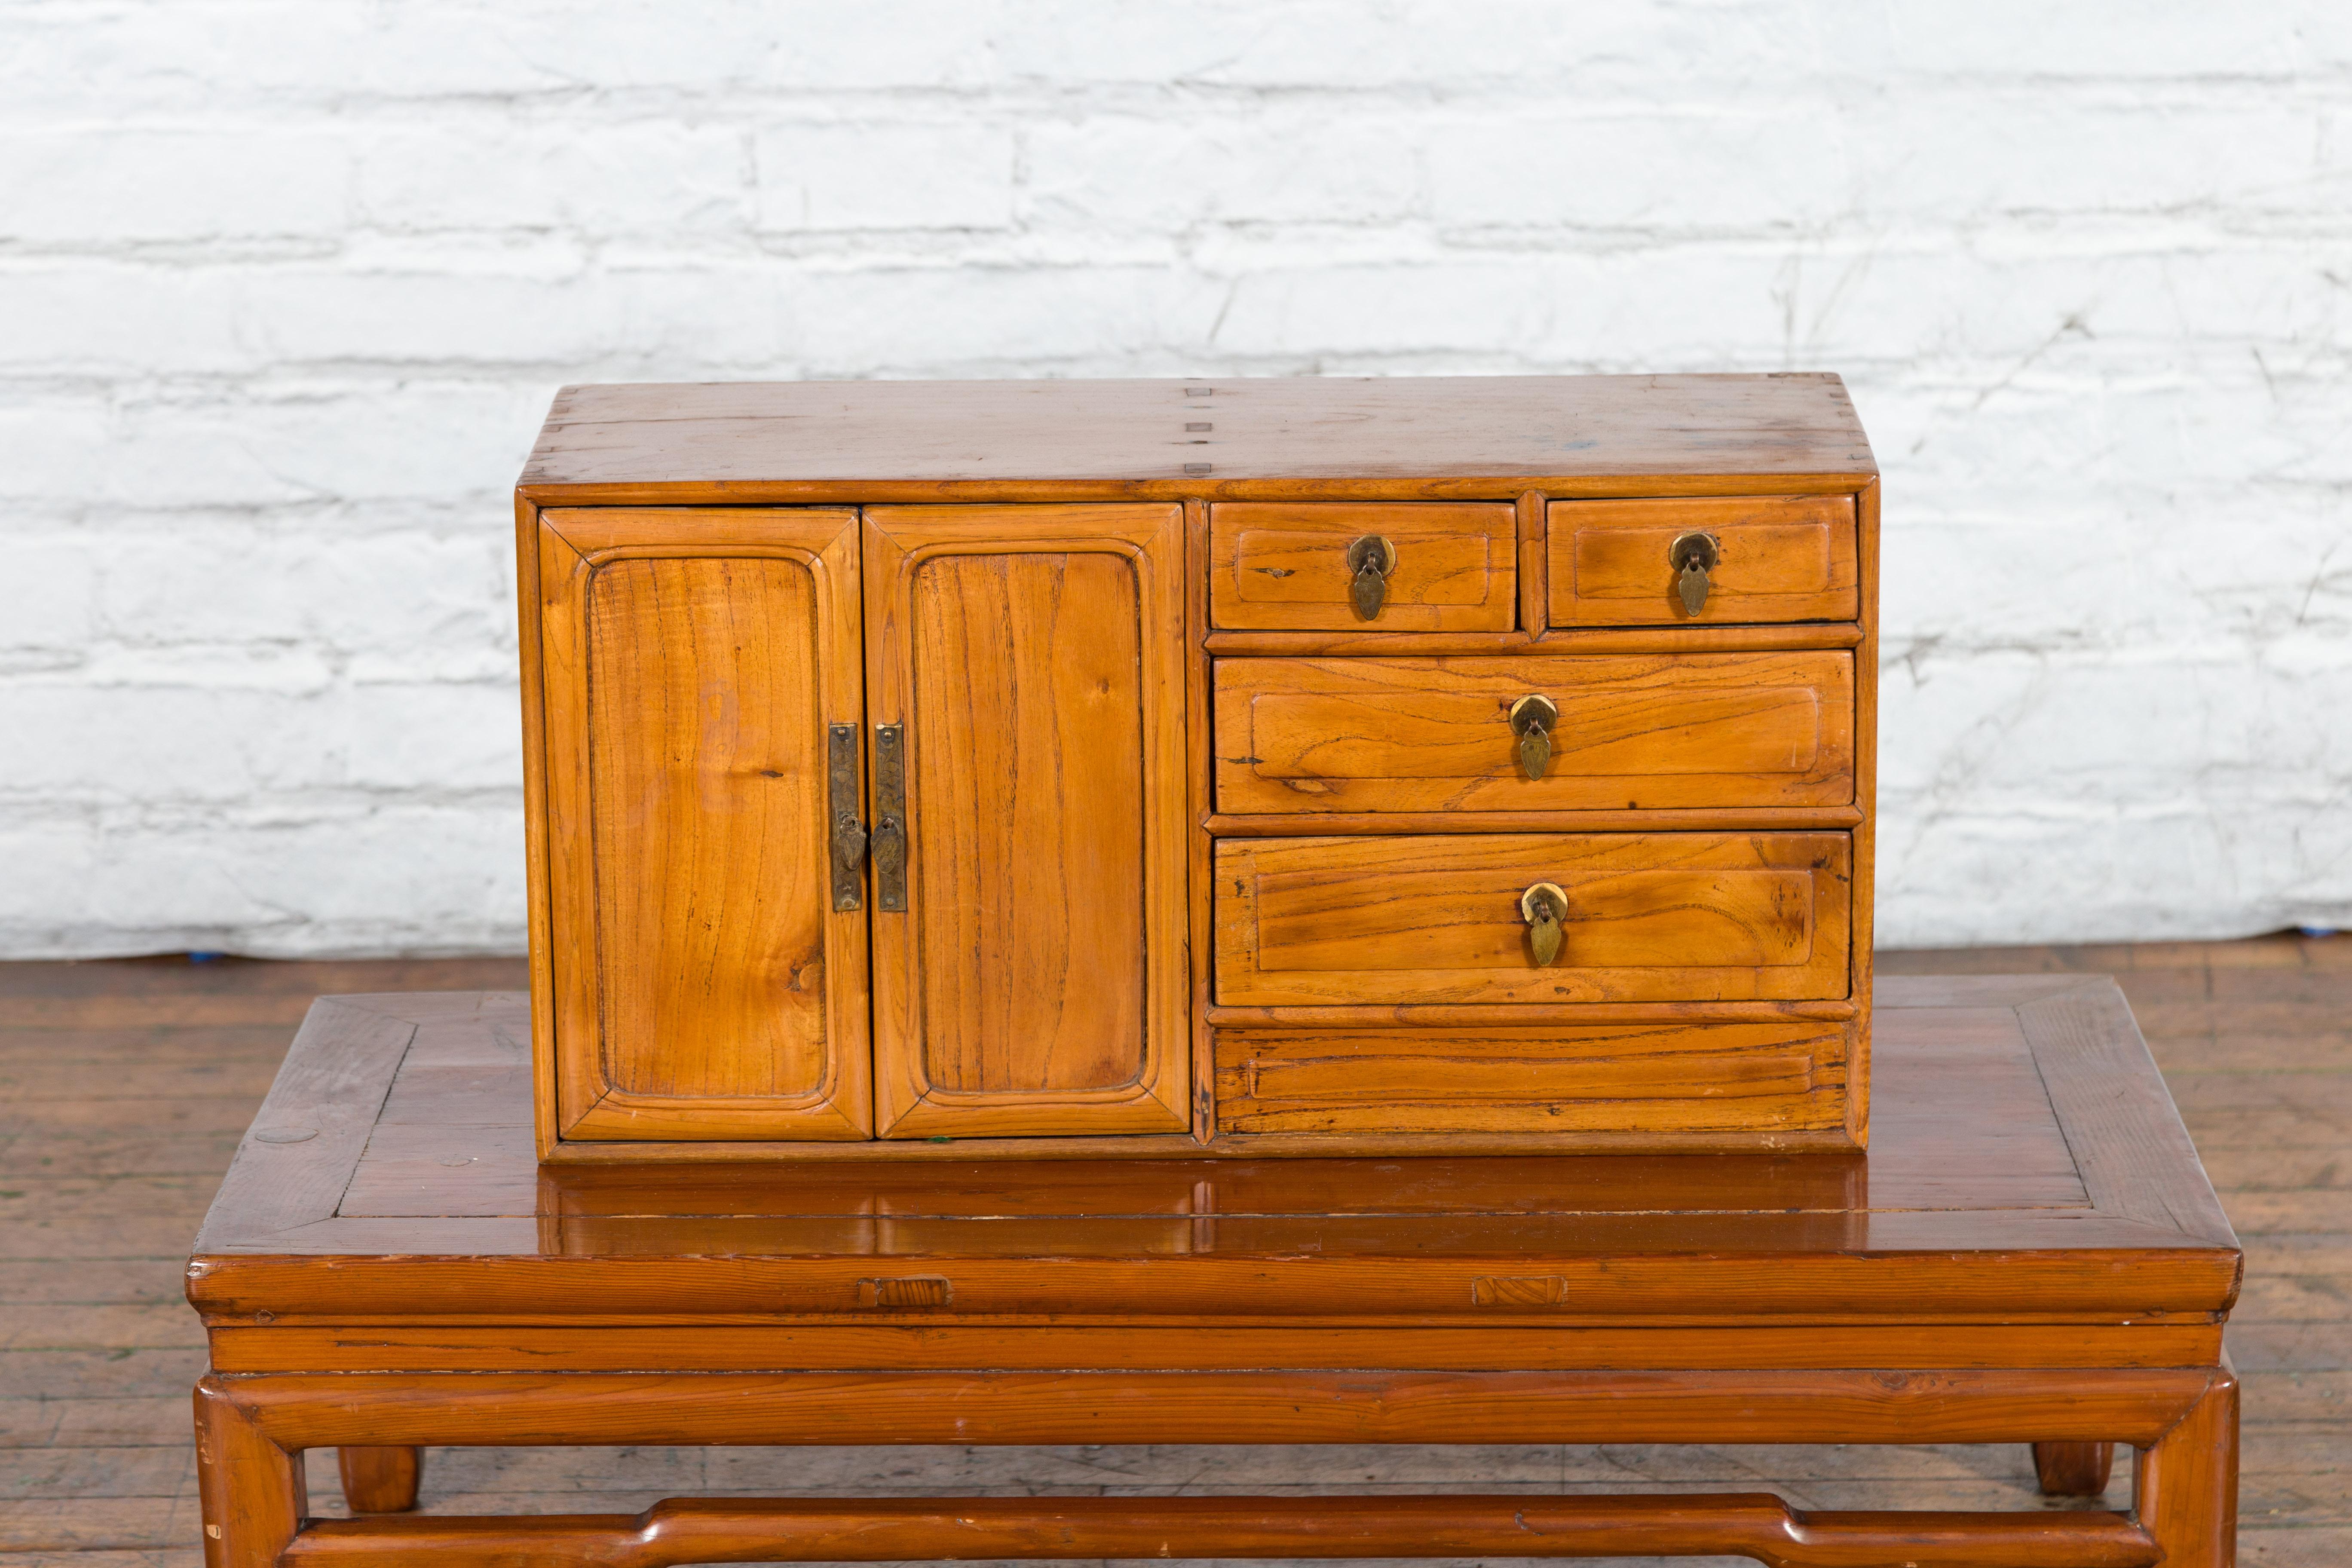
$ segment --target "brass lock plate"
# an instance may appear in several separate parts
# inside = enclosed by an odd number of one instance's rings
[[[1381,535],[1365,535],[1351,542],[1347,555],[1347,564],[1351,574],[1361,573],[1369,568],[1383,577],[1394,573],[1398,555],[1392,542]]]

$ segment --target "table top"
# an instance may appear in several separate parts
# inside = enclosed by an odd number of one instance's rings
[[[880,499],[879,486],[1076,485],[1064,499],[1135,495],[1137,486],[1178,485],[1187,493],[1223,495],[1228,484],[1278,480],[1571,481],[1618,477],[1790,476],[1851,490],[1877,469],[1840,378],[1821,373],[1579,376],[1201,378],[1152,380],[901,381],[608,384],[567,386],[558,394],[520,485],[541,502],[631,500],[630,487],[719,486],[734,500]]]
[[[1096,1161],[539,1167],[532,1144],[527,998],[516,994],[444,993],[321,998],[313,1007],[201,1231],[190,1266],[189,1299],[206,1312],[537,1313],[595,1320],[692,1310],[818,1316],[908,1304],[947,1315],[1436,1321],[1502,1311],[1589,1311],[1621,1320],[1727,1312],[1979,1321],[1989,1311],[2159,1316],[2226,1312],[2241,1276],[2238,1245],[2121,995],[2105,977],[1881,978],[1875,994],[1873,1144],[1867,1154]]]

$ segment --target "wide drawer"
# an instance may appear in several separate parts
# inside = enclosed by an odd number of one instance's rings
[[[1843,1122],[1849,1024],[1778,1019],[1756,1022],[1683,1022],[1442,1030],[1314,1029],[1218,1030],[1215,1042],[1217,1128],[1224,1133],[1462,1133],[1691,1132],[1835,1128]]]
[[[1845,805],[1853,799],[1853,656],[1844,649],[1776,653],[1315,659],[1244,658],[1219,660],[1214,676],[1217,806],[1228,813],[1674,808]],[[1511,708],[1530,695],[1546,700],[1554,714],[1540,779],[1528,776]]]
[[[1233,1006],[1837,999],[1848,994],[1851,840],[1843,832],[1519,834],[1222,840],[1216,847],[1217,1002]],[[1565,895],[1564,942],[1550,965],[1537,964],[1521,896],[1544,882]]]
[[[1548,507],[1549,619],[1552,626],[1769,623],[1856,619],[1859,610],[1857,523],[1853,500],[1842,496],[1555,501]],[[1676,541],[1692,532],[1708,535],[1717,554],[1702,606],[1691,614],[1677,591]]]
[[[1211,508],[1212,624],[1218,628],[1415,631],[1505,631],[1516,626],[1516,510],[1499,503],[1220,503]],[[1351,593],[1350,546],[1368,536],[1384,540],[1393,552],[1375,615],[1360,616]]]

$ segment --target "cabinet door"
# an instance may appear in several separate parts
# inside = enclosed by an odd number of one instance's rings
[[[1186,901],[1181,510],[1174,505],[868,508],[866,540],[870,774],[880,787],[903,773],[904,814],[877,796],[873,923],[877,1126],[885,1137],[1173,1132],[1188,1128],[1184,926]],[[904,820],[904,898],[885,888],[892,815]]]
[[[859,568],[856,513],[844,510],[590,510],[543,512],[540,531],[551,927],[559,1126],[569,1139],[867,1139],[871,1134],[865,912],[835,898],[830,853],[829,726],[862,727]]]

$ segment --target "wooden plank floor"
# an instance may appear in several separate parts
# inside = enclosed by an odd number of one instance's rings
[[[520,961],[275,963],[146,962],[0,965],[0,1565],[199,1564],[187,1391],[205,1360],[195,1321],[181,1298],[180,1269],[197,1223],[311,995],[357,990],[520,988]],[[2231,943],[1882,954],[1882,973],[2113,972],[2129,995],[2249,1252],[2248,1280],[2228,1340],[2246,1386],[2242,1562],[2285,1568],[2352,1562],[2352,941],[2281,938]],[[430,1457],[425,1507],[449,1511],[621,1511],[677,1493],[1275,1490],[1345,1489],[1772,1489],[1809,1508],[2036,1507],[2024,1447],[1589,1447],[1542,1445],[1508,1447],[446,1450]],[[341,1513],[331,1460],[312,1464],[316,1511]]]

